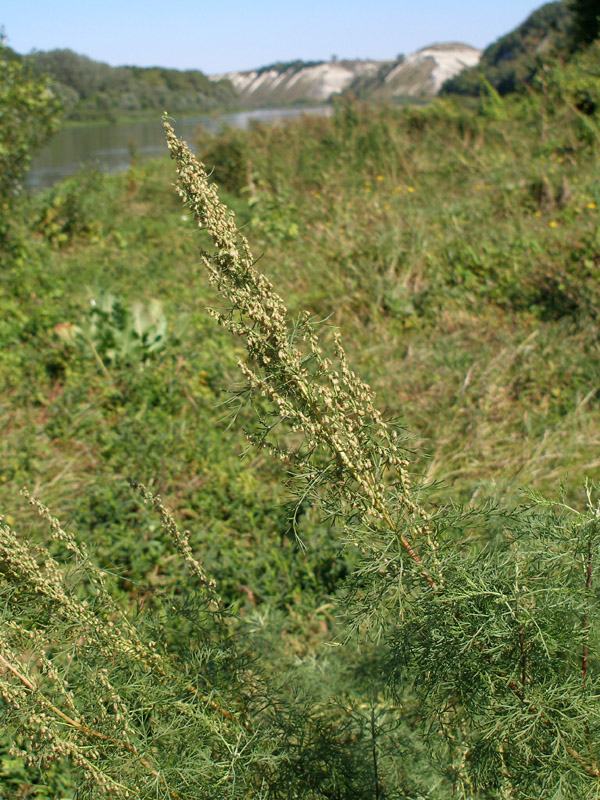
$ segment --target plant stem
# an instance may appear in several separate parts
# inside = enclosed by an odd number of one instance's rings
[[[34,684],[15,667],[0,654],[0,663],[22,682],[31,692],[35,692],[40,698],[44,706],[47,708],[64,722],[77,729],[90,738],[96,738],[123,748],[127,752],[135,756],[146,769],[156,778],[160,778],[160,772],[154,769],[150,763],[139,753],[135,747],[127,742],[119,741],[113,738],[95,730],[67,715],[52,703],[36,688]],[[174,790],[166,787],[173,800],[181,800],[181,796]]]
[[[379,800],[380,795],[378,769],[377,746],[377,735],[375,719],[375,713],[374,704],[371,707],[371,729],[372,751],[373,765],[375,788],[375,800]]]
[[[584,640],[582,658],[582,681],[585,685],[588,663],[589,613],[586,611],[582,621],[584,636]],[[590,533],[588,539],[586,573],[586,592],[588,597],[591,590],[592,582],[592,532],[590,528]]]

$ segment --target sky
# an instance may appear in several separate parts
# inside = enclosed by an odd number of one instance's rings
[[[541,3],[530,0],[492,0],[486,3],[466,0],[311,0],[160,0],[4,0],[0,5],[0,25],[4,26],[9,45],[19,53],[65,48],[113,65],[161,66],[182,69],[198,69],[208,74],[251,69],[279,61],[301,60],[329,60],[333,54],[340,58],[394,59],[400,53],[407,54],[435,42],[462,42],[482,49],[518,25]]]

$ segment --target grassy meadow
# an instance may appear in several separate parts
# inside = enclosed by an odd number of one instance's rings
[[[308,117],[280,126],[224,131],[218,138],[199,131],[194,145],[249,240],[258,264],[295,315],[305,308],[324,322],[327,337],[340,330],[352,367],[376,390],[379,407],[405,426],[414,455],[412,469],[433,485],[432,496],[441,503],[473,504],[488,501],[507,507],[528,502],[528,489],[555,496],[562,485],[571,506],[584,507],[584,478],[598,479],[600,463],[599,320],[600,310],[600,173],[596,122],[572,108],[549,108],[544,101],[489,98],[472,110],[446,100],[422,108],[376,109],[340,102],[333,117]],[[168,572],[173,557],[159,525],[132,494],[127,477],[142,482],[168,502],[241,625],[247,625],[274,672],[285,666],[300,671],[335,634],[339,622],[333,600],[354,559],[308,502],[299,507],[292,525],[285,466],[249,446],[243,431],[250,411],[236,402],[242,347],[205,312],[218,303],[199,265],[199,250],[208,246],[173,190],[174,168],[166,157],[112,176],[86,171],[36,195],[20,198],[0,279],[0,506],[10,524],[25,531],[42,526],[18,492],[25,485],[86,542],[101,567],[114,576],[124,603],[143,605],[153,592],[180,578]],[[6,797],[71,797],[66,776],[25,780],[18,762],[5,756],[0,776]],[[331,655],[330,683],[348,681],[347,664]],[[297,545],[294,526],[307,548]]]

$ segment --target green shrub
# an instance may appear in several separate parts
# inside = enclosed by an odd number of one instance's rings
[[[206,135],[201,138],[197,137],[196,145],[199,151],[199,156],[207,165],[216,182],[227,192],[238,194],[247,187],[252,178],[250,154],[246,139],[242,133],[230,127],[220,135],[213,137]]]
[[[42,194],[38,205],[37,216],[34,222],[35,229],[49,242],[56,247],[63,247],[78,239],[90,239],[99,238],[102,234],[102,223],[99,217],[98,208],[102,201],[103,177],[101,173],[95,170],[89,170],[58,184]]]
[[[32,68],[9,56],[10,52],[6,47],[0,47],[0,212],[5,213],[8,205],[21,186],[21,182],[34,154],[56,129],[60,107],[57,99],[51,91],[49,81],[38,76]]]

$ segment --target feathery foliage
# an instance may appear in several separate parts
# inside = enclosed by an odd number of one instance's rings
[[[218,321],[245,338],[251,365],[239,363],[251,389],[270,402],[257,410],[259,426],[249,437],[287,462],[290,482],[301,498],[308,494],[331,517],[343,520],[344,539],[361,550],[351,592],[354,625],[361,630],[374,628],[388,642],[391,691],[412,686],[421,705],[426,736],[436,727],[461,796],[493,790],[530,797],[569,786],[573,796],[594,796],[598,789],[597,749],[599,716],[597,658],[590,668],[590,642],[597,653],[598,631],[591,596],[593,565],[598,556],[598,512],[589,493],[589,513],[567,521],[557,515],[518,514],[499,518],[503,528],[494,546],[482,545],[481,532],[498,523],[489,511],[478,516],[438,509],[434,515],[426,512],[419,488],[411,488],[406,457],[400,454],[396,435],[374,407],[372,392],[349,370],[341,343],[336,338],[337,369],[322,355],[315,324],[305,314],[293,325],[285,324],[286,310],[268,282],[254,269],[246,238],[236,230],[234,219],[219,202],[201,166],[165,121],[168,145],[178,166],[178,192],[217,250],[202,257],[213,283],[231,304],[229,311],[214,311]],[[283,443],[302,433],[291,450]]]

